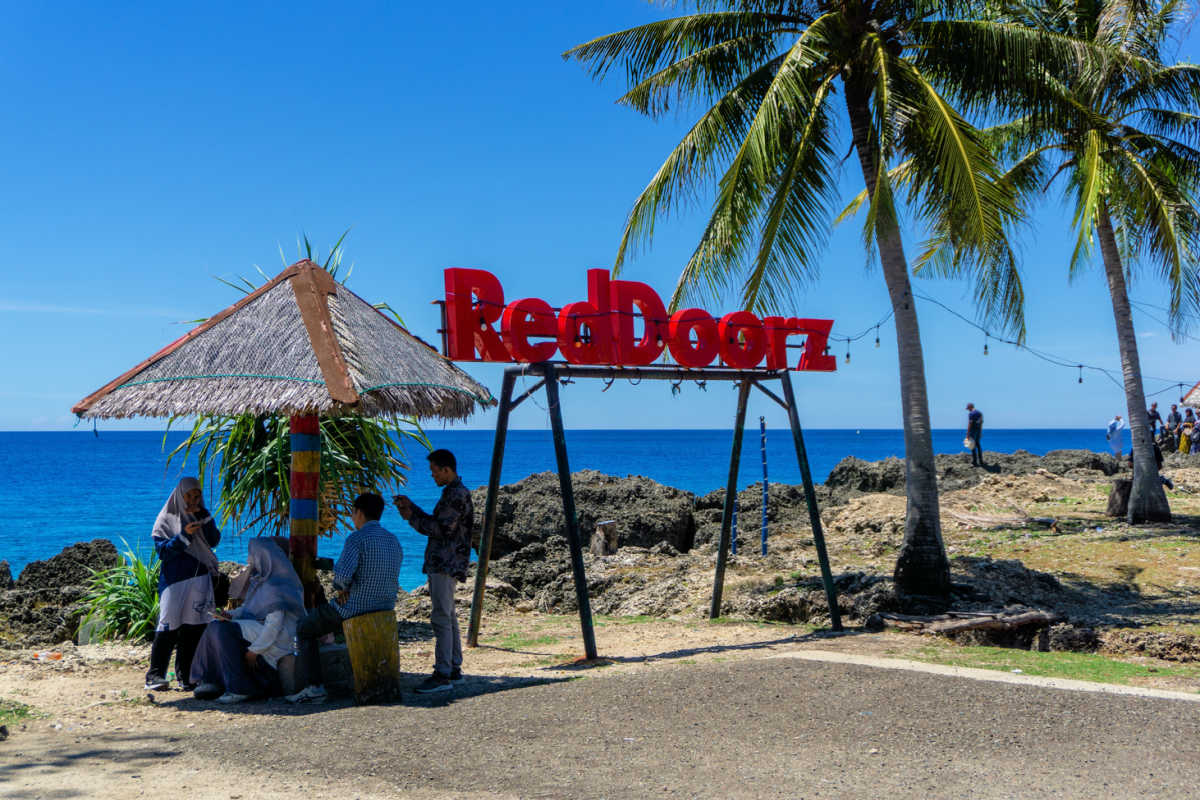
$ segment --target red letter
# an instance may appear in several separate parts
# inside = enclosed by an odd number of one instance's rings
[[[515,361],[534,363],[548,360],[553,357],[557,347],[557,341],[542,342],[532,345],[528,340],[528,336],[557,337],[557,328],[555,312],[546,301],[535,298],[525,298],[513,302],[503,311],[502,326],[502,339]]]
[[[676,312],[670,318],[668,325],[668,345],[673,358],[680,366],[693,368],[706,366],[712,362],[719,349],[719,338],[717,325],[709,313],[701,309],[693,308]],[[693,346],[690,335],[694,328],[697,334],[697,342]]]
[[[721,357],[726,365],[739,369],[752,369],[758,366],[767,350],[766,336],[759,318],[747,310],[728,313],[722,317],[718,327]]]
[[[772,370],[789,369],[786,347],[786,341],[787,337],[801,332],[798,319],[775,316],[767,316],[763,321],[768,340],[767,361],[767,368]]]
[[[613,364],[613,323],[610,317],[610,293],[608,270],[591,268],[588,272],[589,302],[571,302],[560,311],[557,325],[559,349],[567,361],[574,364]]]
[[[631,281],[617,280],[610,283],[614,317],[615,357],[617,364],[639,366],[652,364],[661,354],[665,345],[662,334],[667,325],[667,315],[664,305],[655,291],[645,283]],[[640,310],[644,323],[644,333],[640,340],[634,341],[634,305]]]
[[[444,271],[447,308],[446,316],[449,358],[453,360],[470,361],[482,360],[507,362],[511,359],[500,338],[490,324],[501,318],[504,308],[503,291],[499,280],[489,272],[475,269],[451,268]],[[479,298],[477,303],[472,296]]]
[[[795,369],[805,371],[836,371],[837,360],[835,356],[825,354],[828,336],[832,328],[833,320],[809,319],[805,318],[799,319],[791,318],[788,323],[795,321],[800,332],[808,333],[804,351]]]

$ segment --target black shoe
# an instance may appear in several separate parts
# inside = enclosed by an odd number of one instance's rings
[[[450,677],[435,671],[415,688],[416,693],[425,694],[448,691],[454,687]]]
[[[146,677],[145,688],[148,691],[162,691],[170,688],[170,682],[166,679],[160,676],[154,675],[149,675]]]
[[[179,690],[186,692],[193,692],[197,687],[196,683],[190,683],[179,682]]]
[[[460,683],[464,680],[462,672],[460,668],[456,668],[451,671],[449,678],[452,684],[456,684]]]

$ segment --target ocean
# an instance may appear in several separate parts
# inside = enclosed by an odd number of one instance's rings
[[[191,474],[176,461],[168,469],[165,455],[183,438],[183,432],[162,432],[0,432],[0,554],[0,560],[7,560],[15,578],[29,561],[49,558],[69,544],[103,537],[146,557],[151,552],[150,529],[159,510],[181,474]],[[571,471],[591,469],[618,476],[639,475],[698,494],[725,486],[733,434],[727,430],[570,430],[566,433]],[[902,430],[805,430],[805,442],[815,482],[823,482],[837,462],[849,455],[872,461],[903,454]],[[1007,430],[986,429],[983,442],[987,451],[1010,452],[1023,449],[1039,455],[1055,449],[1106,449],[1101,430],[1045,429]],[[463,481],[471,488],[487,484],[493,440],[492,430],[429,430],[431,444],[455,452]],[[501,481],[509,484],[536,472],[556,470],[550,430],[510,430]],[[381,523],[398,535],[405,553],[400,585],[409,590],[425,583],[420,571],[425,539],[411,530],[390,504]],[[789,429],[767,429],[766,451],[769,481],[798,484],[801,478]],[[399,490],[430,511],[440,493],[428,473],[423,451],[409,444],[408,453],[412,469],[409,487]],[[763,479],[759,427],[747,425],[738,484],[742,488]],[[221,559],[245,561],[247,536],[226,526],[217,553]],[[939,453],[962,453],[962,429],[934,431],[934,448]],[[337,558],[344,535],[320,539],[319,555]]]

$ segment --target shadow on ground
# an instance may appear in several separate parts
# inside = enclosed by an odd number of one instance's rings
[[[164,748],[162,737],[111,734],[89,735],[90,746],[81,750],[72,750],[67,743],[54,747],[40,757],[6,761],[0,772],[0,795],[6,798],[68,798],[90,796],[86,790],[62,789],[49,793],[37,787],[26,790],[11,788],[17,778],[32,779],[44,772],[63,770],[88,770],[95,762],[105,762],[120,766],[114,768],[116,773],[132,779],[138,778],[142,770],[152,765],[160,765],[179,755],[179,751]],[[18,746],[18,742],[10,740],[4,747],[11,748]],[[168,742],[176,741],[173,736]]]
[[[567,681],[572,678],[465,675],[464,680],[448,691],[429,694],[418,694],[413,690],[427,677],[427,673],[401,673],[400,680],[401,697],[397,701],[376,704],[383,706],[430,708],[444,707],[458,701],[496,693]],[[198,700],[189,694],[174,698],[157,700],[158,705],[181,711],[199,712],[218,710],[231,714],[289,717],[305,716],[356,707],[353,697],[332,697],[324,704],[292,704],[280,697],[248,701],[229,705],[207,700]]]

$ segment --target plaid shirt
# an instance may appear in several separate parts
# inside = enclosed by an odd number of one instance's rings
[[[397,538],[377,521],[370,521],[350,535],[334,568],[334,587],[339,590],[349,590],[349,600],[344,604],[333,602],[333,608],[345,619],[376,611],[394,609],[399,588],[398,576],[403,558],[402,548]]]
[[[448,574],[460,581],[466,580],[466,571],[469,561],[474,523],[473,503],[470,491],[465,487],[460,479],[456,479],[451,483],[446,485],[431,515],[413,505],[410,523],[414,529],[428,537],[424,555],[423,574]]]

